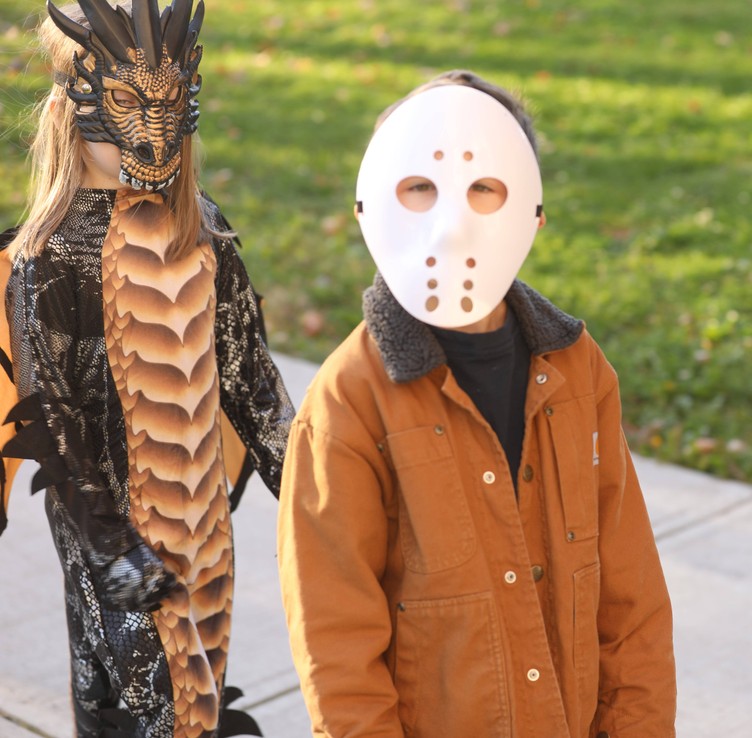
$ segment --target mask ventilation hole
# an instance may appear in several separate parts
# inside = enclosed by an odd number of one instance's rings
[[[473,301],[468,297],[463,297],[461,301],[461,306],[462,310],[468,313],[472,311],[473,307]]]
[[[425,307],[428,312],[432,312],[435,311],[439,304],[439,299],[435,296],[431,296],[426,300]]]
[[[166,162],[173,158],[172,157],[178,153],[178,146],[174,140],[165,144],[164,153],[164,161]]]

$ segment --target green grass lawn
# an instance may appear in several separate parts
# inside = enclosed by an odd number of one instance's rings
[[[449,68],[469,68],[524,95],[534,113],[541,139],[547,226],[539,235],[521,276],[571,313],[584,318],[620,374],[627,434],[634,450],[728,477],[752,480],[752,202],[752,7],[749,0],[578,0],[355,0],[296,2],[289,0],[206,0],[201,131],[206,153],[204,182],[243,238],[245,259],[257,287],[263,294],[273,349],[321,361],[360,319],[360,297],[374,270],[352,214],[356,173],[376,115],[388,104],[434,74]],[[25,182],[24,144],[30,128],[18,116],[47,86],[44,67],[34,56],[29,9],[43,7],[41,0],[0,0],[0,221],[12,225],[21,215]]]

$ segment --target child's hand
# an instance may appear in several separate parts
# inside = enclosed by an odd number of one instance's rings
[[[99,585],[99,593],[102,605],[108,609],[132,611],[136,612],[153,611],[159,608],[161,602],[175,586],[176,580],[174,574],[166,570],[162,561],[148,546],[142,542],[114,560],[100,572]]]

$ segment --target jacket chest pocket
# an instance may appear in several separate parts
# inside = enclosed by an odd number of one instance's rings
[[[570,542],[592,538],[598,535],[597,497],[599,456],[597,416],[594,399],[590,396],[555,405],[547,419],[550,425],[567,537]]]
[[[399,522],[401,546],[406,568],[425,575],[441,571],[464,564],[475,553],[476,541],[474,528],[449,438],[441,426],[416,428],[388,436],[387,442],[399,489]]]

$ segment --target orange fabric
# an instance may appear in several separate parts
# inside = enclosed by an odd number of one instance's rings
[[[4,370],[0,367],[0,449],[16,433],[12,424],[6,425],[2,423],[11,409],[18,401],[15,387]],[[4,305],[4,297],[11,269],[11,265],[7,257],[7,252],[3,251],[0,254],[0,348],[12,359],[8,325]],[[6,484],[4,499],[0,501],[7,511],[8,500],[14,477],[22,460],[3,457],[2,462],[5,468]]]
[[[282,591],[292,650],[315,735],[321,738],[465,736],[587,738],[602,730],[620,738],[670,738],[674,736],[675,692],[671,608],[644,502],[620,427],[620,404],[616,375],[587,332],[572,347],[532,359],[526,407],[526,428],[517,501],[504,454],[494,433],[444,366],[413,382],[397,385],[387,378],[374,343],[362,324],[324,365],[311,386],[291,431],[280,496],[278,551]]]
[[[221,411],[220,418],[221,423],[222,449],[225,470],[228,480],[233,487],[237,484],[247,452],[245,446],[227,417],[223,410]]]

